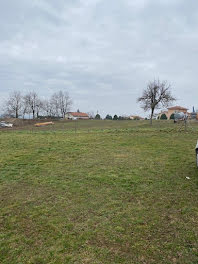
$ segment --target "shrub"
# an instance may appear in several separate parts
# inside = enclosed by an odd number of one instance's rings
[[[170,117],[171,120],[174,120],[175,118],[175,114],[173,113]]]
[[[111,115],[107,115],[105,119],[112,120],[112,116]]]
[[[101,119],[101,116],[99,114],[96,114],[95,119],[99,119],[97,120]]]
[[[166,114],[162,114],[160,119],[163,120],[167,120],[167,118]]]

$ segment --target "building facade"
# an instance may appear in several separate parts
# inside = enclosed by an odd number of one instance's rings
[[[162,111],[159,115],[159,119],[160,119],[162,115],[166,115],[167,119],[170,120],[173,116],[175,113],[182,113],[190,115],[190,113],[188,113],[188,109],[184,107],[178,106],[173,106],[175,107],[171,107],[167,108],[167,111]]]

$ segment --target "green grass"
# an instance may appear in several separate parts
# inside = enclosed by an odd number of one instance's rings
[[[121,121],[79,121],[77,130],[75,134],[75,122],[56,122],[54,127],[43,128],[23,127],[18,130],[1,130],[0,135],[0,264],[50,264],[81,263],[100,264],[125,263],[167,263],[184,263],[193,264],[198,263],[198,169],[196,168],[194,148],[198,137],[198,127],[195,123],[186,132],[177,125],[167,122],[155,122],[152,129],[147,122]]]

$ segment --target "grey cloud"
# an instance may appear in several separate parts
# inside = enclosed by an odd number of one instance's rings
[[[198,3],[193,0],[186,1],[182,0],[108,0],[89,0],[85,1],[75,0],[66,1],[40,0],[23,0],[15,1],[7,0],[0,3],[0,94],[3,99],[11,90],[18,89],[24,91],[33,89],[37,91],[43,96],[47,96],[59,89],[67,89],[73,97],[75,103],[74,108],[79,108],[84,111],[98,110],[104,113],[116,113],[120,114],[143,113],[136,103],[136,99],[149,80],[156,78],[166,79],[172,83],[175,95],[179,98],[179,104],[190,107],[197,104],[198,91],[196,81],[197,77],[198,31]]]

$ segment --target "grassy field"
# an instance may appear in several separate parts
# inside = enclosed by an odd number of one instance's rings
[[[175,125],[166,121],[156,121],[152,128],[147,121],[92,121],[56,122],[55,126],[44,128],[36,128],[29,124],[12,130],[0,130],[0,264],[43,264],[88,263],[93,264],[136,263],[155,264],[165,263],[194,264],[198,263],[198,169],[196,168],[194,147],[198,138],[198,124],[194,124],[186,131],[179,125]]]

